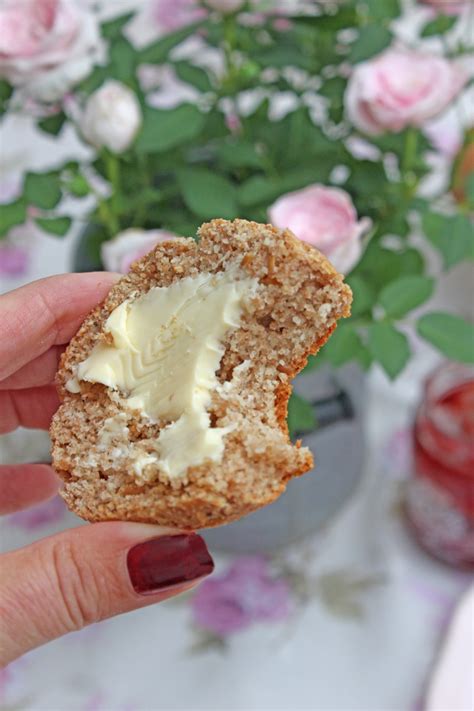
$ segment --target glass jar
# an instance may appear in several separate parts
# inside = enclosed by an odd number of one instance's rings
[[[417,412],[413,429],[414,458],[413,475],[408,484],[406,503],[407,516],[418,540],[424,548],[443,561],[459,567],[474,569],[474,368],[462,364],[448,363],[438,368],[427,380],[423,399]]]

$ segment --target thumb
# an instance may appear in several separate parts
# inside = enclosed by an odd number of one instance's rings
[[[1,559],[2,570],[0,588],[1,633],[0,662],[5,664],[27,651],[48,641],[89,624],[128,611],[161,601],[191,587],[199,580],[212,572],[213,562],[201,537],[193,533],[189,534],[144,524],[119,522],[104,522],[77,528],[47,538],[22,549],[5,554]]]

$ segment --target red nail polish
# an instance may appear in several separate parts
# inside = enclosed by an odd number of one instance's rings
[[[214,564],[203,539],[195,534],[165,536],[145,541],[131,548],[127,556],[127,566],[133,587],[137,593],[144,594],[172,588],[208,575],[214,570]]]

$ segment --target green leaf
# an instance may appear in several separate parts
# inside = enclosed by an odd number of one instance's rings
[[[415,308],[419,306],[430,298],[433,292],[434,286],[434,280],[427,277],[413,275],[402,277],[390,283],[380,292],[379,302],[383,307],[387,316],[399,319]]]
[[[361,28],[358,39],[353,44],[350,52],[348,56],[348,61],[355,63],[363,61],[379,53],[388,46],[389,46],[392,40],[392,34],[388,29],[378,24],[371,24]]]
[[[434,312],[423,316],[418,320],[417,327],[417,331],[420,336],[431,344],[447,357],[454,360],[466,363],[474,363],[474,325],[460,317],[451,314],[439,312]]]
[[[0,79],[0,108],[3,112],[6,108],[6,104],[11,96],[13,92],[13,88],[6,80]]]
[[[357,275],[362,277],[371,287],[377,291],[381,289],[387,284],[404,275],[419,274],[423,272],[424,266],[423,258],[416,249],[410,248],[397,252],[383,248],[376,240],[372,240],[369,244],[361,260],[357,266],[355,272],[351,277]]]
[[[257,51],[252,54],[252,59],[256,61],[262,68],[281,68],[293,66],[308,70],[311,69],[311,59],[301,48],[295,45],[275,45],[270,47]]]
[[[288,416],[287,420],[290,437],[312,431],[316,427],[317,423],[316,417],[314,413],[312,405],[302,397],[293,392],[288,403]]]
[[[110,40],[114,39],[121,34],[123,29],[128,22],[132,19],[135,13],[130,11],[129,13],[121,15],[118,17],[106,22],[102,23],[101,28],[101,33],[104,38]]]
[[[110,57],[110,74],[116,79],[122,82],[127,83],[135,74],[137,63],[137,52],[128,40],[121,36],[112,43],[109,51]]]
[[[469,207],[474,210],[474,171],[468,177],[466,183],[466,192],[467,202]]]
[[[324,347],[324,353],[325,357],[333,366],[338,367],[354,359],[356,355],[363,346],[361,339],[355,330],[348,324],[340,324]]]
[[[459,214],[455,216],[445,216],[437,213],[429,212],[424,214],[422,220],[423,230],[426,236],[432,243],[442,254],[445,268],[448,269],[468,257],[474,256],[474,231],[470,219],[466,216]]]
[[[10,229],[25,222],[26,218],[26,204],[23,197],[11,203],[0,205],[0,237],[8,233]]]
[[[140,63],[160,64],[166,61],[171,50],[195,32],[198,28],[206,24],[202,22],[196,22],[181,28],[174,32],[164,36],[157,41],[149,45],[138,52],[138,58]]]
[[[311,15],[303,16],[299,15],[289,18],[292,23],[303,25],[319,30],[332,32],[356,25],[358,17],[356,7],[341,6],[336,13],[330,14]]]
[[[190,104],[184,104],[169,110],[160,110],[149,107],[145,107],[142,129],[137,139],[135,146],[138,153],[156,153],[163,152],[176,147],[196,137],[201,131],[205,122],[205,116],[194,106]]]
[[[193,86],[202,92],[208,92],[213,91],[213,86],[210,80],[208,73],[203,69],[183,61],[174,62],[174,64],[177,76],[184,82]]]
[[[81,174],[76,174],[66,183],[66,187],[69,192],[73,195],[77,197],[84,197],[90,193],[90,187],[88,182],[85,177]]]
[[[373,305],[375,301],[376,295],[371,283],[366,279],[357,274],[351,274],[346,280],[353,293],[353,303],[351,308],[352,316],[356,317],[371,311]]]
[[[61,198],[61,193],[60,180],[58,174],[54,172],[48,173],[27,173],[24,184],[24,194],[27,202],[43,209],[52,209],[58,204]]]
[[[381,21],[385,21],[388,19],[398,18],[401,13],[400,3],[399,0],[363,0],[367,6],[371,20]]]
[[[450,30],[454,25],[459,18],[456,16],[451,16],[443,14],[439,14],[435,19],[427,23],[424,27],[421,33],[421,37],[428,37],[437,36],[446,32]]]
[[[71,218],[64,216],[59,217],[51,218],[35,218],[35,221],[42,230],[55,236],[64,236],[69,230],[72,222]]]
[[[257,151],[255,147],[252,143],[238,140],[223,144],[217,151],[217,158],[226,166],[232,168],[250,167],[251,168],[262,168],[263,162],[262,157]]]
[[[406,336],[398,331],[389,322],[381,321],[370,325],[368,333],[368,342],[369,348],[375,360],[379,362],[391,380],[395,378],[401,372],[408,361],[410,356],[410,349]]]
[[[320,165],[314,164],[309,167],[291,171],[287,171],[284,175],[279,178],[269,178],[259,175],[255,175],[250,178],[241,185],[239,191],[239,200],[242,205],[246,207],[251,207],[262,203],[266,203],[266,205],[284,193],[302,188],[314,182],[325,182],[329,175],[331,165],[320,161]]]
[[[66,120],[66,115],[62,111],[52,116],[42,120],[38,121],[38,125],[41,130],[47,133],[52,135],[57,136],[61,130]]]
[[[93,70],[78,86],[79,91],[83,92],[87,95],[92,93],[101,86],[108,77],[108,67],[98,66],[93,69]]]
[[[318,91],[318,93],[328,99],[329,105],[328,109],[330,118],[334,121],[338,123],[342,120],[344,111],[344,94],[347,83],[347,80],[341,77],[334,77],[325,81],[324,83]]]
[[[222,176],[205,169],[197,168],[183,170],[178,173],[178,181],[183,194],[183,199],[190,210],[196,215],[202,218],[207,219],[218,217],[229,219],[235,218],[238,214],[235,189],[231,182]]]

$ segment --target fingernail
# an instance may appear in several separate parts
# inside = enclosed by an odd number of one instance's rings
[[[127,565],[132,586],[137,593],[144,594],[172,588],[208,575],[214,570],[214,563],[202,538],[195,534],[165,536],[145,541],[131,548],[127,556]]]

